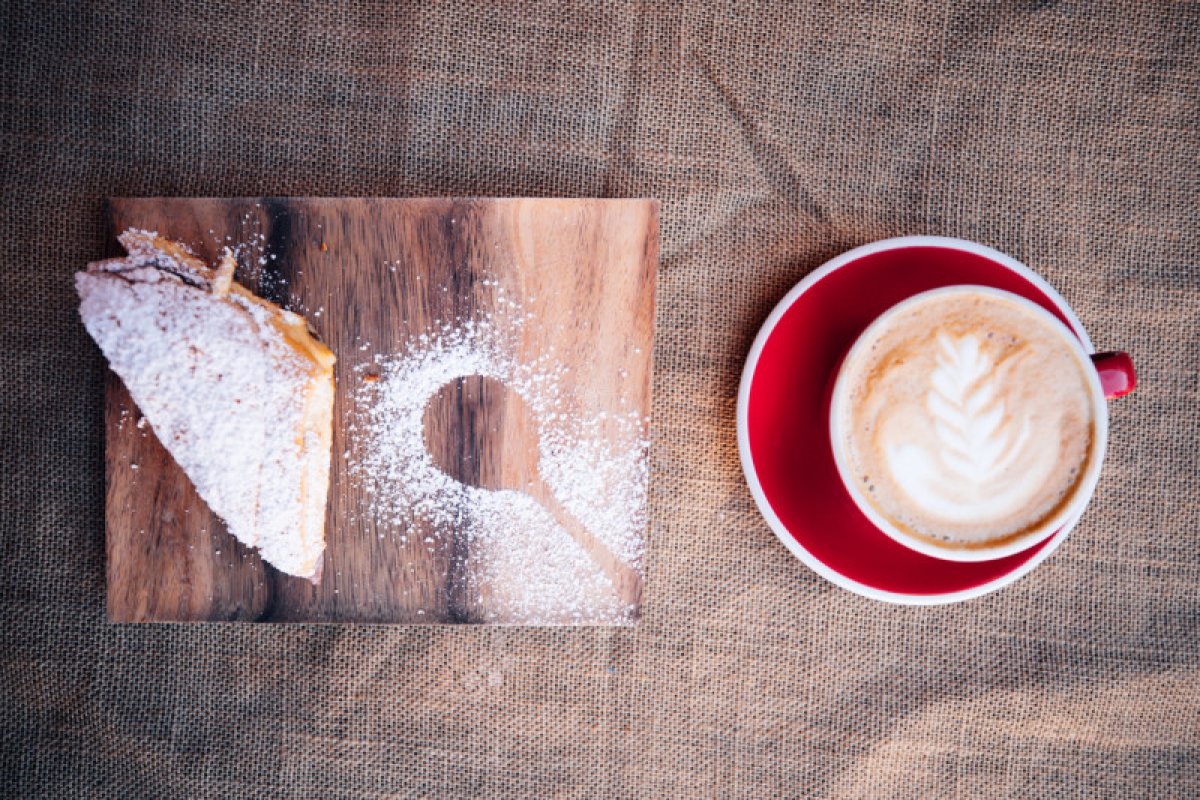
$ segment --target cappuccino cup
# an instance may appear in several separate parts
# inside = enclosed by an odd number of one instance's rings
[[[829,423],[835,466],[853,502],[876,527],[902,545],[931,556],[954,561],[983,561],[1013,554],[1039,543],[1083,511],[1098,483],[1108,435],[1107,399],[1096,364],[1073,332],[1050,312],[1023,297],[991,287],[959,284],[911,296],[878,316],[852,345],[838,370],[832,393]]]

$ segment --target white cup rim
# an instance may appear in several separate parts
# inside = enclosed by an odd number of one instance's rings
[[[1098,374],[1078,337],[1058,318],[1043,307],[1022,296],[994,287],[971,284],[955,284],[924,291],[906,298],[885,310],[866,327],[851,346],[838,369],[830,404],[829,427],[831,447],[840,479],[858,509],[882,532],[901,545],[931,557],[960,562],[989,561],[1017,554],[1044,541],[1069,520],[1081,514],[1092,498],[1098,483],[1107,446],[1108,418],[1107,404]],[[898,527],[870,503],[856,481],[841,443],[838,411],[844,402],[847,389],[846,367],[883,325],[908,308],[938,296],[966,293],[987,295],[1015,303],[1037,316],[1058,333],[1076,358],[1088,386],[1095,431],[1094,453],[1071,501],[1029,532],[998,545],[973,548],[946,548],[913,536]]]

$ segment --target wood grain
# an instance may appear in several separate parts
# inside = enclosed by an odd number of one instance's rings
[[[155,438],[118,378],[110,374],[106,391],[108,610],[113,621],[338,621],[426,623],[516,622],[495,613],[487,587],[467,586],[470,540],[459,531],[414,529],[397,538],[348,469],[362,444],[351,431],[364,410],[356,407],[364,374],[377,355],[392,355],[445,320],[484,319],[495,311],[497,283],[521,303],[530,320],[519,332],[518,357],[531,361],[549,350],[571,369],[567,411],[584,415],[633,410],[649,414],[658,202],[646,200],[487,199],[127,198],[108,202],[112,256],[121,254],[114,235],[130,227],[146,228],[188,244],[204,259],[214,260],[224,245],[243,245],[237,278],[258,294],[304,314],[337,356],[333,451],[324,572],[320,585],[279,573],[231,536]],[[536,499],[554,513],[555,500],[537,481],[537,438],[510,399],[467,376],[448,385],[427,415],[425,435],[437,460],[458,465],[463,483],[520,482],[534,486]],[[640,574],[633,564],[624,592],[640,604]],[[504,430],[499,441],[487,431]]]

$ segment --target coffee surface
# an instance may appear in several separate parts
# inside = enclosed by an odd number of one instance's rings
[[[1025,306],[1001,295],[966,289],[937,294],[888,313],[870,330],[843,369],[835,414],[842,453],[863,495],[876,511],[903,531],[941,546],[966,548],[996,545],[1040,528],[1071,501],[1095,455],[1095,423],[1086,363],[1064,339],[1065,331]]]

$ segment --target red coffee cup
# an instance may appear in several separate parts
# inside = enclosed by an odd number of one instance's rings
[[[1096,489],[1107,444],[1108,422],[1106,395],[1097,369],[1075,333],[1049,311],[1023,296],[992,287],[975,285],[951,285],[915,294],[882,313],[862,332],[843,360],[833,388],[830,413],[830,439],[835,462],[844,487],[861,512],[880,530],[900,544],[927,555],[953,561],[985,561],[1012,555],[1033,546],[1082,513]],[[1090,453],[1067,501],[1018,532],[995,541],[976,542],[969,546],[921,535],[897,523],[873,503],[851,465],[841,421],[851,405],[850,385],[852,381],[847,365],[867,354],[879,335],[895,319],[932,303],[942,303],[957,311],[961,302],[992,304],[1018,312],[1024,330],[1037,329],[1038,335],[1054,343],[1055,352],[1069,352],[1067,372],[1082,376],[1091,418],[1090,443],[1085,452]],[[982,502],[995,500],[994,482],[985,484],[982,500],[968,500],[963,504],[969,514]],[[1103,369],[1112,378],[1118,365],[1131,363],[1126,353],[1108,356]],[[1027,470],[1010,473],[1017,481],[1024,480],[1030,490],[1037,491],[1037,475]],[[976,380],[987,384],[989,375],[986,369]],[[1012,374],[1009,379],[1020,382],[1020,374]],[[962,491],[954,485],[952,495]],[[1043,392],[1050,387],[1038,384]]]
[[[957,562],[920,553],[891,539],[863,514],[839,478],[829,434],[830,398],[841,360],[866,327],[889,308],[920,292],[960,284],[988,286],[1017,294],[1047,310],[1066,326],[1089,355],[1094,349],[1082,325],[1063,298],[1046,281],[1023,264],[994,249],[958,239],[917,236],[874,242],[840,255],[808,275],[782,299],[764,323],[749,353],[739,391],[737,413],[739,452],[751,495],[774,533],[789,550],[812,569],[835,584],[874,599],[907,604],[939,604],[973,598],[1005,586],[1031,571],[1057,548],[1077,522],[1082,507],[1057,530],[1017,553],[981,561]],[[1129,356],[1119,352],[1094,355],[1101,389],[1108,398],[1131,391],[1136,381]]]

